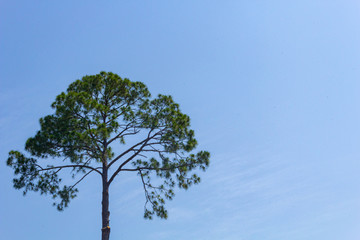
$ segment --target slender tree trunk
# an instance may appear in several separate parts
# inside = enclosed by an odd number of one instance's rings
[[[109,214],[110,216],[109,207],[109,188],[107,172],[107,168],[104,168],[103,173],[103,183],[102,202],[102,240],[109,240],[110,233],[109,220]]]

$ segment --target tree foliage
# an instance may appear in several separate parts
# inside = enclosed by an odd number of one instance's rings
[[[121,172],[128,171],[137,173],[143,185],[146,199],[144,217],[150,219],[155,215],[162,218],[167,218],[167,212],[164,204],[166,199],[171,200],[174,196],[174,187],[186,189],[192,185],[200,182],[200,178],[195,174],[191,174],[192,170],[197,169],[206,170],[209,164],[209,153],[205,151],[193,152],[197,142],[194,136],[194,131],[190,129],[190,118],[181,112],[178,104],[174,102],[171,96],[161,95],[153,98],[145,85],[140,82],[133,82],[128,79],[123,79],[117,75],[109,72],[102,72],[96,75],[85,76],[80,80],[73,82],[66,91],[57,96],[52,106],[54,113],[40,119],[40,130],[32,137],[28,139],[25,145],[26,154],[16,151],[10,151],[7,165],[12,167],[16,176],[13,182],[15,189],[22,189],[24,194],[30,191],[51,195],[58,210],[63,210],[77,194],[78,190],[75,186],[92,173],[99,174],[102,178],[104,188],[108,188],[114,180]],[[60,175],[66,169],[70,169],[75,182],[71,185],[63,185]]]

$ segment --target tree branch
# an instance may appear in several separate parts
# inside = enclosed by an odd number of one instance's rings
[[[121,164],[111,177],[109,181],[109,184],[113,181],[115,177],[121,170],[121,168],[129,162],[140,153],[142,149],[146,146],[148,141],[149,141],[159,133],[160,131],[156,133],[150,137],[150,135],[153,130],[153,129],[149,131],[148,136],[146,139],[135,145],[126,151],[122,154],[118,156],[116,160],[117,160],[122,156],[123,156],[127,153],[133,150],[134,148],[142,143],[142,145],[138,151],[131,156],[125,161]],[[113,160],[111,164],[115,162],[115,160]]]
[[[94,168],[89,166],[81,165],[71,165],[57,166],[45,168],[40,167],[42,166],[36,165],[42,169],[38,171],[40,172],[41,171],[45,171],[55,169],[59,169],[59,171],[64,168],[77,168],[75,167],[83,168],[87,168],[93,170],[91,171],[95,171],[101,175],[103,174],[98,170],[96,170],[102,167]]]
[[[131,128],[133,128],[128,126],[132,123],[129,123],[120,133],[108,141],[108,145],[109,144],[115,140],[123,136],[130,135],[134,135],[138,133],[140,131],[135,131],[135,130],[134,128],[134,132],[131,132],[123,134],[125,132]]]
[[[150,200],[151,204],[154,204],[151,200],[148,193],[146,186],[146,184],[143,177],[141,170],[138,170],[140,174],[143,185],[144,191],[145,196],[146,200],[144,207],[144,210],[146,210],[147,201],[148,203]]]
[[[157,135],[158,135],[159,132],[158,132],[151,137],[150,136],[150,135],[153,130],[153,129],[149,131],[148,136],[147,138],[140,142],[139,142],[131,147],[127,150],[112,160],[108,166],[110,168],[111,165],[113,164],[122,157],[128,153],[134,150],[134,148],[144,143],[145,142],[146,142],[153,138]],[[148,143],[147,145],[149,145]]]
[[[174,166],[176,167],[166,168],[159,168],[147,167],[143,167],[132,169],[121,169],[121,171],[132,171],[149,170],[156,170],[167,171],[180,168],[182,167],[186,167],[192,165],[190,164],[181,164],[183,165]]]
[[[88,175],[93,171],[95,170],[91,170],[87,173],[79,180],[73,185],[69,188],[72,189],[79,183]]]

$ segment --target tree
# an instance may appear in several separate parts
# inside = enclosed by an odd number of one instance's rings
[[[76,186],[90,174],[98,174],[102,181],[102,240],[108,240],[110,235],[109,218],[109,188],[119,174],[126,171],[136,172],[141,180],[144,190],[146,200],[144,210],[144,217],[151,220],[153,215],[167,219],[167,212],[164,205],[166,199],[171,200],[174,196],[174,190],[176,186],[185,189],[192,185],[200,182],[200,178],[195,174],[190,175],[190,170],[201,169],[205,171],[209,164],[210,153],[202,150],[196,154],[192,151],[198,143],[194,137],[194,131],[190,129],[190,118],[181,112],[178,104],[174,102],[171,96],[159,95],[153,100],[147,88],[142,82],[132,82],[128,79],[123,79],[117,75],[110,72],[101,72],[100,74],[87,76],[70,84],[66,92],[62,92],[56,99],[52,106],[54,113],[40,119],[40,129],[35,136],[28,139],[24,147],[28,156],[18,151],[10,151],[7,165],[13,168],[14,173],[17,177],[12,180],[14,188],[23,190],[24,195],[29,191],[39,192],[60,200],[53,203],[61,212],[77,194],[78,190]],[[70,169],[71,176],[75,179],[73,185],[68,186],[63,184],[60,174],[66,173],[66,169]],[[160,184],[153,184],[154,175],[162,179]]]

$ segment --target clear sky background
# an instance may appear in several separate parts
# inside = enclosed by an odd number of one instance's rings
[[[240,240],[360,240],[360,2],[343,0],[272,0],[140,1],[134,0],[80,1],[32,1],[0,0],[0,160],[0,238],[5,240],[27,240],[100,239],[101,218],[100,179],[95,175],[79,185],[80,192],[63,213],[51,206],[52,199],[31,192],[25,197],[12,187],[13,172],[5,164],[9,149],[23,150],[25,141],[39,129],[38,118],[52,113],[50,106],[56,95],[65,90],[71,82],[85,75],[108,71],[145,83],[153,94],[170,94],[180,104],[182,111],[190,116],[199,142],[199,149],[209,150],[212,154],[210,170],[202,174],[202,183],[186,191],[180,190],[173,201],[168,202],[169,220],[143,220],[143,205],[145,201],[140,179],[130,174],[120,176],[110,190],[110,214],[111,239]]]

